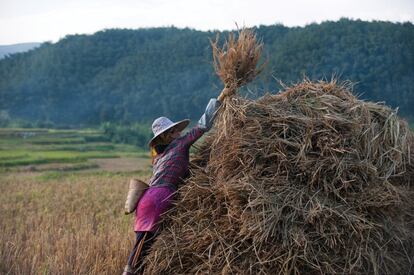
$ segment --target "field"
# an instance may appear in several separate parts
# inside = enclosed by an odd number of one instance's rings
[[[150,162],[147,152],[130,145],[113,144],[105,140],[100,132],[93,130],[86,130],[0,129],[0,232],[0,274],[119,274],[125,264],[134,240],[133,226],[133,215],[125,216],[123,212],[124,199],[127,191],[128,180],[134,176],[146,180],[150,174]]]

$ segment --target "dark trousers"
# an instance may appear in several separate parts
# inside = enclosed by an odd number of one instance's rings
[[[141,231],[137,231],[136,234],[136,241],[133,249],[128,259],[128,265],[133,268],[132,269],[137,271],[134,273],[142,273],[144,268],[143,263],[144,258],[148,254],[151,247],[156,238],[156,234],[152,233],[153,232]]]

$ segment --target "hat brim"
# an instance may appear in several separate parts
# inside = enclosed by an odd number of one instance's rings
[[[164,133],[169,130],[173,128],[177,128],[177,130],[181,132],[182,131],[189,125],[190,121],[189,119],[186,119],[179,121],[170,125],[170,126],[166,128],[161,132],[157,134],[157,135],[152,138],[148,144],[150,146],[152,146],[153,142],[163,133]]]

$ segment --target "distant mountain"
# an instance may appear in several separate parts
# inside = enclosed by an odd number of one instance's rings
[[[37,47],[41,45],[41,43],[37,43],[33,42],[34,43],[22,43],[10,45],[0,45],[0,59],[7,55],[21,52],[25,52]]]
[[[136,30],[116,29],[101,31],[91,35],[70,35],[54,44],[44,43],[30,52],[18,53],[0,60],[0,117],[42,122],[46,121],[61,125],[95,125],[106,121],[128,123],[136,121],[150,122],[158,116],[167,116],[174,120],[185,118],[197,119],[202,113],[209,98],[217,96],[222,86],[213,69],[209,40],[216,37],[217,32],[203,32],[190,29],[164,28],[149,28]],[[361,98],[377,102],[382,101],[399,110],[400,114],[414,122],[414,25],[410,23],[370,22],[342,19],[338,21],[291,28],[280,25],[256,27],[257,36],[264,41],[264,58],[268,59],[268,65],[262,75],[242,93],[254,97],[269,91],[275,93],[280,89],[279,80],[287,84],[301,80],[305,75],[314,80],[338,76],[343,80],[350,80],[356,83],[354,90]],[[221,38],[225,37],[228,32],[221,32]]]

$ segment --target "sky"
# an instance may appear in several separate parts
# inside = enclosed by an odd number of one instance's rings
[[[116,28],[125,28],[134,29],[146,27],[158,27],[173,26],[181,28],[187,27],[199,30],[228,30],[235,29],[236,25],[248,27],[263,25],[282,24],[286,26],[304,26],[311,23],[318,23],[328,20],[337,20],[343,17],[370,21],[375,20],[398,22],[414,22],[414,0],[249,0],[123,0],[0,0],[0,45],[6,45],[29,42],[41,42],[48,41],[55,42],[69,34],[92,34],[103,29]]]

